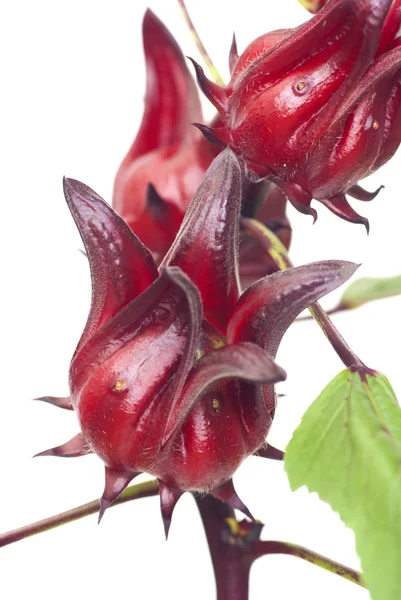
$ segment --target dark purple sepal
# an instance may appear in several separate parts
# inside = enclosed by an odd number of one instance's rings
[[[369,222],[367,218],[363,217],[356,212],[351,206],[347,200],[345,194],[340,194],[328,199],[324,199],[318,200],[334,214],[342,219],[355,224],[360,224],[364,225],[368,234],[369,234],[370,228]]]
[[[230,74],[232,75],[238,62],[239,56],[237,46],[235,33],[234,32],[231,45],[229,53],[229,64]]]
[[[64,179],[64,191],[67,203],[82,238],[91,268],[92,290],[92,298],[90,311],[87,323],[77,347],[77,352],[99,328],[132,300],[148,288],[158,275],[156,266],[150,253],[131,230],[125,222],[102,198],[86,185],[73,179]]]
[[[354,263],[342,261],[321,261],[275,273],[256,282],[246,290],[240,299],[229,322],[227,334],[227,339],[230,344],[249,341],[257,344],[266,350],[271,356],[275,357],[283,335],[300,312],[308,307],[326,294],[340,286],[352,276],[358,266]]]
[[[81,432],[67,442],[61,445],[41,452],[35,455],[34,457],[47,456],[65,457],[66,458],[75,457],[79,457],[88,454],[92,452],[88,446]]]
[[[163,437],[162,444],[164,445],[177,433],[196,403],[203,394],[211,389],[215,384],[232,379],[238,379],[253,383],[273,384],[286,379],[286,374],[261,347],[251,343],[242,343],[229,346],[224,346],[206,354],[198,360],[189,375],[181,396],[176,402],[169,415]]]
[[[163,481],[159,480],[159,485],[160,505],[166,540],[167,540],[171,523],[172,517],[173,512],[176,505],[183,493],[182,491],[176,488],[171,487],[164,483]]]
[[[237,159],[228,147],[214,160],[206,173],[188,210],[176,239],[163,261],[162,266],[178,266],[184,271],[201,292],[204,312],[207,320],[224,332],[227,325],[227,315],[233,308],[239,296],[238,256],[239,246],[239,227],[242,181],[241,168]]]
[[[347,194],[356,199],[362,201],[372,201],[380,192],[384,188],[383,184],[373,192],[369,192],[363,188],[359,185],[355,185],[347,190]]]
[[[47,403],[52,405],[56,407],[68,410],[73,410],[73,408],[70,397],[57,397],[45,396],[43,397],[39,397],[32,400],[37,401],[39,401]]]
[[[98,522],[99,524],[102,519],[106,510],[119,496],[129,484],[139,473],[135,473],[115,470],[105,466],[105,486],[103,494],[100,500],[100,508]]]
[[[257,457],[267,458],[272,460],[283,461],[285,454],[282,450],[278,449],[266,442],[263,446],[256,451],[253,455]]]
[[[226,89],[220,86],[207,78],[202,67],[193,59],[191,57],[187,57],[192,63],[194,67],[198,84],[204,94],[219,112],[222,116],[226,115],[228,99]]]
[[[255,520],[253,516],[249,510],[246,506],[241,500],[237,494],[234,487],[232,479],[230,480],[218,487],[210,491],[209,490],[209,494],[225,503],[229,504],[232,508],[240,511],[253,521]]]
[[[318,217],[317,211],[309,205],[312,200],[312,196],[307,192],[299,185],[295,183],[281,182],[280,181],[279,186],[286,195],[288,199],[294,207],[300,212],[304,214],[312,216],[313,220],[313,223],[315,223]]]
[[[230,135],[230,131],[228,128],[222,127],[211,128],[201,123],[193,122],[192,125],[199,129],[207,141],[208,141],[213,145],[220,148],[224,148],[225,146],[229,145],[231,140]]]
[[[169,401],[165,403],[170,407],[166,421],[166,430],[170,421],[176,413],[179,405],[179,399],[189,373],[192,368],[201,330],[202,320],[202,302],[199,291],[187,276],[183,272],[179,267],[165,267],[161,270],[166,273],[169,278],[183,293],[186,299],[188,308],[188,320],[186,340],[185,346],[178,369],[175,375],[173,384],[167,393]],[[165,443],[165,436],[163,436],[162,445]]]

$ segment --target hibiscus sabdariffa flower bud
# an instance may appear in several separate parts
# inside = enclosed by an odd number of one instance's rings
[[[167,533],[175,504],[184,491],[206,492],[251,515],[235,493],[231,478],[243,460],[263,446],[274,415],[276,401],[273,384],[285,378],[285,372],[273,361],[282,336],[299,312],[349,278],[356,268],[354,264],[338,261],[326,261],[297,268],[260,279],[241,296],[238,281],[238,254],[242,177],[240,165],[230,149],[226,149],[212,163],[188,210],[178,235],[158,270],[149,251],[111,207],[88,187],[74,180],[65,180],[65,193],[68,205],[84,242],[91,270],[93,295],[88,321],[70,365],[70,400],[45,397],[46,401],[75,411],[82,431],[69,442],[41,454],[57,456],[77,456],[93,451],[106,464],[106,483],[101,502],[101,515],[138,473],[146,472],[159,479],[162,515]]]
[[[312,198],[318,200],[341,218],[368,226],[367,220],[357,214],[347,201],[346,195],[362,200],[373,199],[377,192],[368,193],[358,185],[358,181],[372,173],[391,158],[401,141],[401,43],[397,37],[401,16],[399,0],[329,0],[310,21],[293,30],[273,32],[254,41],[239,59],[231,50],[232,80],[225,89],[207,80],[201,68],[196,66],[199,85],[221,114],[224,126],[217,128],[198,126],[209,140],[224,145],[228,144],[244,161],[251,179],[268,178],[282,189],[296,208],[317,218],[317,212],[310,206]],[[313,3],[313,11],[318,10],[317,3]]]
[[[184,214],[206,169],[213,158],[213,150],[201,143],[202,137],[190,122],[202,120],[202,112],[196,85],[185,63],[185,59],[174,38],[152,11],[147,10],[143,22],[143,39],[147,80],[144,112],[141,125],[136,137],[117,173],[114,186],[113,206],[141,239],[152,251],[164,254],[171,244],[180,226]]]

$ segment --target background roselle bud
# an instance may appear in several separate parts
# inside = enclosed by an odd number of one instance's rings
[[[157,272],[150,253],[113,209],[88,187],[74,180],[65,180],[66,199],[84,242],[91,268],[93,297],[88,321],[70,366],[70,399],[43,398],[48,402],[76,411],[82,431],[69,442],[40,454],[58,456],[79,456],[94,451],[106,464],[106,484],[101,503],[101,515],[137,474],[147,472],[158,478],[160,485],[161,510],[167,534],[175,504],[184,491],[207,492],[250,515],[248,510],[236,495],[231,478],[243,460],[263,446],[274,415],[276,401],[273,384],[285,378],[285,372],[273,361],[284,332],[302,310],[349,278],[357,266],[338,261],[320,262],[278,273],[259,280],[240,297],[238,277],[238,255],[242,181],[241,167],[231,150],[225,149],[212,163],[187,212],[179,233]]]
[[[401,142],[401,104],[400,100],[401,52],[396,38],[401,20],[400,1],[382,0],[329,0],[310,21],[294,30],[283,30],[262,36],[250,45],[241,58],[235,58],[235,52],[231,51],[232,77],[230,84],[224,90],[208,80],[198,65],[196,71],[199,85],[220,112],[224,125],[217,128],[199,127],[209,140],[222,145],[228,144],[244,160],[250,180],[267,177],[282,189],[296,208],[315,217],[318,213],[309,205],[314,197],[339,216],[347,220],[368,225],[367,220],[357,214],[348,203],[346,194],[361,200],[371,200],[377,192],[365,192],[357,183],[390,159]]]
[[[144,113],[141,126],[134,142],[117,173],[114,186],[113,205],[142,240],[152,251],[164,253],[172,242],[178,230],[185,212],[205,171],[215,154],[205,145],[199,146],[201,139],[199,132],[189,124],[202,119],[201,107],[195,83],[187,68],[183,54],[167,29],[151,11],[147,10],[143,23],[143,39],[147,79]]]

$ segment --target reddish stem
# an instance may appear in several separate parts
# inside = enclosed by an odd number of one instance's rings
[[[201,516],[205,530],[213,564],[217,590],[217,600],[248,600],[249,588],[249,578],[251,566],[256,559],[269,554],[281,554],[293,556],[311,563],[352,582],[364,587],[360,573],[304,547],[286,542],[278,541],[261,541],[259,537],[263,526],[261,522],[236,521],[233,510],[227,505],[208,495],[202,498],[195,497]]]
[[[217,600],[248,600],[249,586],[249,574],[253,559],[252,555],[248,553],[247,548],[236,544],[228,526],[227,519],[235,520],[234,511],[226,504],[208,495],[202,498],[196,496],[196,500],[203,523],[211,555],[215,576],[217,592]]]
[[[39,533],[45,532],[56,527],[60,526],[99,512],[99,499],[79,506],[72,509],[8,532],[6,532],[0,535],[0,547],[8,545]],[[156,495],[159,491],[159,487],[157,481],[150,481],[131,486],[126,489],[114,503],[112,507],[132,500]]]

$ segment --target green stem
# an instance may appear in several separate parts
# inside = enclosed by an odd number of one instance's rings
[[[0,535],[0,547],[6,546],[13,543],[34,535],[51,530],[56,527],[69,523],[98,512],[99,510],[99,500],[95,500],[67,511],[17,529],[1,534]],[[153,480],[128,487],[111,506],[115,506],[132,500],[157,495],[159,488],[157,481]]]
[[[365,370],[366,367],[355,353],[351,349],[319,303],[315,303],[309,309],[311,314],[322,330],[345,366]],[[241,222],[246,232],[252,237],[257,240],[274,261],[281,271],[293,267],[293,265],[289,258],[285,247],[273,232],[257,220],[243,217]]]
[[[362,587],[366,587],[362,580],[361,573],[308,549],[298,545],[279,541],[257,541],[253,547],[254,555],[255,559],[270,554],[282,554],[297,557],[315,565],[356,584]]]
[[[177,0],[180,7],[187,25],[204,62],[209,70],[214,80],[218,85],[223,86],[225,85],[223,80],[214,64],[211,59],[205,47],[202,42],[193,22],[190,16],[184,0]]]
[[[281,541],[261,541],[259,537],[263,527],[260,522],[237,521],[233,511],[228,505],[215,499],[210,494],[202,498],[195,496],[204,526],[214,569],[217,589],[217,600],[248,600],[249,577],[251,568],[254,561],[263,556],[271,554],[281,554],[293,556],[302,559],[356,584],[365,587],[360,573],[302,546]]]

